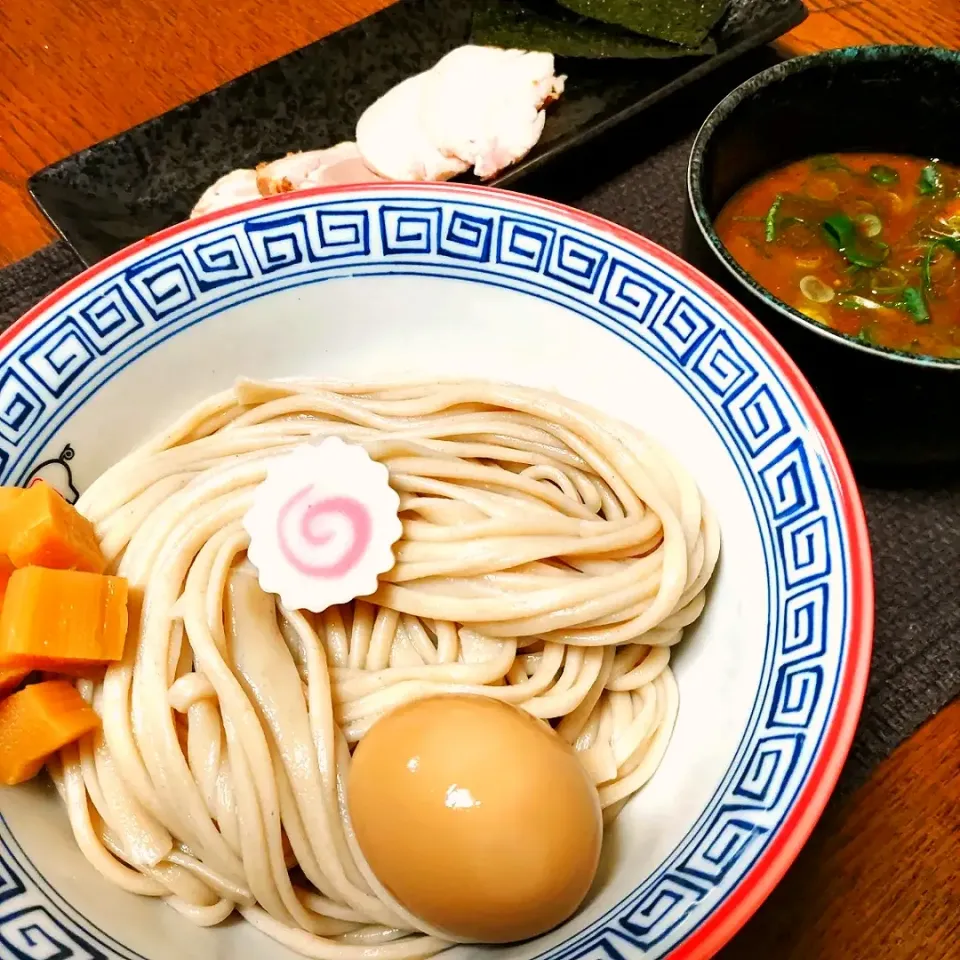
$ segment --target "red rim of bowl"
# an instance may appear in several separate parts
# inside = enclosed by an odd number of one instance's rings
[[[180,223],[135,243],[92,266],[47,296],[0,336],[0,349],[75,289],[125,259],[202,225],[231,218],[238,213],[284,203],[292,198],[358,193],[439,191],[472,198],[499,196],[509,203],[558,215],[598,232],[608,234],[662,261],[692,284],[706,291],[738,325],[756,340],[800,400],[801,409],[819,431],[840,496],[840,506],[850,546],[850,634],[832,718],[827,729],[818,756],[799,795],[767,849],[720,905],[687,937],[668,954],[664,960],[709,960],[733,937],[760,906],[796,858],[821,815],[834,788],[851,745],[864,698],[871,659],[874,622],[874,598],[871,552],[865,516],[853,473],[836,431],[817,397],[788,354],[751,313],[722,288],[678,256],[620,225],[562,204],[494,188],[463,184],[378,183],[336,187],[320,187],[251,201]]]

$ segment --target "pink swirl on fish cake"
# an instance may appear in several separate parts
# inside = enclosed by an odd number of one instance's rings
[[[280,509],[277,515],[277,539],[281,552],[289,564],[301,574],[317,578],[340,578],[349,573],[363,557],[370,543],[372,535],[372,519],[367,507],[361,501],[345,496],[335,496],[307,505],[299,517],[296,528],[301,540],[293,545],[287,535],[287,518],[309,498],[312,487],[307,485],[291,497]],[[309,547],[323,546],[330,541],[333,533],[314,530],[316,524],[331,516],[343,516],[350,525],[352,537],[349,547],[340,558],[328,564],[313,564],[298,554],[297,548],[305,544]]]

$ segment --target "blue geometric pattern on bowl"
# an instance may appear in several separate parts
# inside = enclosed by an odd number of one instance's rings
[[[599,324],[656,361],[709,418],[740,472],[756,515],[766,559],[770,618],[761,684],[745,735],[719,789],[685,838],[655,872],[602,918],[542,957],[557,960],[662,957],[712,913],[767,848],[809,775],[833,711],[847,651],[849,552],[835,484],[812,425],[754,342],[681,275],[625,243],[599,235],[557,214],[502,208],[493,200],[382,198],[370,199],[314,198],[276,212],[252,211],[198,233],[171,236],[130,265],[107,268],[94,288],[69,297],[56,314],[24,331],[0,359],[0,482],[22,483],[71,413],[123,367],[170,336],[232,305],[281,289],[347,275],[380,274],[447,277],[504,287],[566,307]],[[0,956],[81,960],[137,956],[77,916],[44,886],[3,823],[0,833]]]

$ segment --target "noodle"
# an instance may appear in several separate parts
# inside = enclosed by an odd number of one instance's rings
[[[306,956],[330,960],[404,960],[432,955],[450,942],[400,907],[378,883],[359,854],[347,817],[345,786],[352,745],[388,710],[435,693],[474,693],[511,703],[550,723],[576,750],[596,783],[607,820],[653,775],[667,747],[677,714],[679,694],[669,665],[671,648],[700,613],[719,550],[719,531],[691,478],[661,449],[635,430],[582,405],[543,391],[487,382],[338,384],[302,381],[242,382],[198,406],[105,473],[83,496],[77,506],[96,526],[108,564],[132,584],[130,632],[123,661],[108,668],[102,682],[78,681],[78,688],[103,717],[102,729],[62,751],[49,765],[82,852],[104,877],[130,892],[159,897],[199,925],[217,924],[237,910],[259,930]],[[373,596],[316,615],[286,608],[262,590],[245,554],[250,539],[241,522],[270,463],[300,444],[328,436],[359,444],[387,468],[400,501],[403,535],[395,546],[396,563]]]

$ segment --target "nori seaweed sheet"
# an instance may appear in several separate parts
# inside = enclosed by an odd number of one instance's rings
[[[709,55],[716,52],[715,42],[709,38],[695,46],[684,46],[660,41],[577,15],[552,3],[519,2],[515,0],[475,0],[471,41],[476,44],[550,52],[558,56],[582,58],[662,59],[695,55]]]
[[[619,26],[631,31],[662,40],[692,46],[701,43],[720,18],[729,0],[557,0],[561,5],[576,13],[602,22]]]

